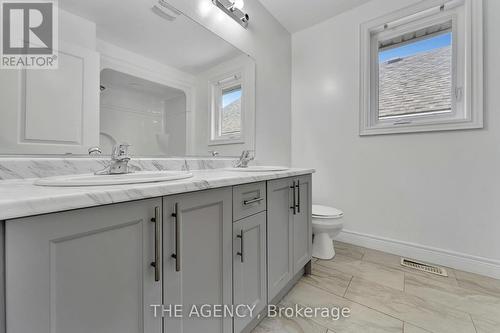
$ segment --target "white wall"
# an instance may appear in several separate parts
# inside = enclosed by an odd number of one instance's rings
[[[186,107],[186,97],[183,93],[183,95],[172,98],[164,101],[164,107],[166,118],[165,116],[164,127],[165,133],[169,133],[168,146],[168,154],[172,156],[185,156],[186,154],[187,143],[186,138],[186,124],[187,120]]]
[[[267,164],[290,164],[290,147],[291,71],[291,42],[290,35],[262,5],[258,0],[245,1],[245,10],[250,16],[250,24],[248,30],[242,28],[214,6],[210,0],[168,0],[172,5],[234,45],[253,57],[256,61],[256,149],[259,162]]]
[[[94,50],[96,49],[96,24],[93,22],[59,8],[59,39],[76,44],[82,47]]]
[[[500,23],[500,0],[485,0],[485,110],[486,128],[479,130],[359,137],[358,132],[358,74],[359,24],[416,2],[416,0],[373,0],[367,4],[293,35],[292,132],[292,165],[298,167],[315,167],[313,198],[315,202],[339,207],[345,211],[345,228],[348,232],[342,235],[343,239],[437,262],[485,274],[500,276],[500,115],[496,101],[500,87],[499,43]]]

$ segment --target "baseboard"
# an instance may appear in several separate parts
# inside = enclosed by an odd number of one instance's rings
[[[339,241],[382,251],[397,255],[403,256],[453,268],[465,271],[500,279],[500,261],[492,259],[470,255],[462,253],[421,245],[414,243],[401,241],[347,230],[343,230],[335,239]]]

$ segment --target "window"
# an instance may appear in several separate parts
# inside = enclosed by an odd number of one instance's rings
[[[400,46],[401,42],[386,41],[387,47],[381,41],[378,52],[379,61],[378,66],[378,120],[386,119],[401,120],[414,116],[448,114],[452,112],[452,64],[453,60],[452,43],[452,32],[445,28],[444,32],[430,33],[431,37],[416,38]],[[430,31],[439,31],[440,27],[431,27]],[[451,26],[451,21],[443,26]],[[397,40],[403,39],[399,36]]]
[[[360,135],[365,135],[473,128],[482,128],[482,54],[481,1],[470,0],[448,1],[439,7],[425,7],[427,2],[366,24],[362,26],[361,53]],[[471,41],[470,34],[477,37]],[[476,14],[474,20],[471,12]]]
[[[220,124],[219,129],[217,133],[219,137],[240,137],[241,133],[241,109],[242,89],[240,84],[233,86],[222,90],[222,106],[220,109],[220,116],[219,114]]]
[[[235,74],[223,79],[212,83],[212,115],[211,142],[215,144],[234,143],[241,142],[243,137],[243,114],[244,110],[243,103],[243,86],[241,78],[241,74]]]

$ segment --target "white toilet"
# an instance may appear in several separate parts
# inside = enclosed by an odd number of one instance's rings
[[[313,241],[313,251],[312,256],[319,259],[329,260],[335,256],[335,252],[333,244],[333,238],[337,236],[343,228],[343,224],[340,219],[343,215],[342,211],[336,208],[318,205],[312,205],[312,217]]]

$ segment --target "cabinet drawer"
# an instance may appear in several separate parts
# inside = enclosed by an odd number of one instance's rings
[[[240,185],[233,187],[233,222],[249,216],[266,210],[266,182],[259,182],[261,183],[256,183]]]

